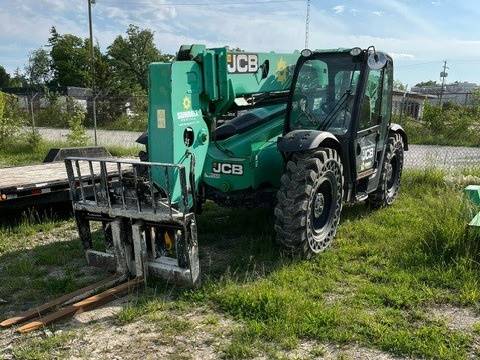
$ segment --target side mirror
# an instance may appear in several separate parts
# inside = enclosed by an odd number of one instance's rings
[[[386,55],[382,53],[378,53],[374,51],[369,53],[367,63],[370,69],[374,70],[378,70],[381,69],[386,65],[387,61]]]

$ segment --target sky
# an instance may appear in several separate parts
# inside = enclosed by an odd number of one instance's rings
[[[480,83],[480,0],[311,0],[309,36],[309,48],[366,47],[371,45],[392,55],[395,65],[395,78],[410,86],[422,81],[439,79],[443,61],[447,59],[448,73],[448,82],[465,81]],[[93,10],[94,38],[104,51],[115,37],[124,33],[130,23],[154,30],[156,45],[163,53],[175,53],[182,44],[200,43],[212,47],[229,45],[253,52],[267,51],[288,52],[304,49],[305,35],[306,0],[96,0]],[[0,63],[11,73],[17,68],[23,69],[30,52],[46,44],[51,26],[55,26],[60,33],[70,33],[84,37],[88,36],[87,0],[0,0]]]

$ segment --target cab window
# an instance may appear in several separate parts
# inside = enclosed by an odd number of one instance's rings
[[[370,70],[369,72],[360,114],[359,130],[363,130],[379,124],[381,117],[381,108],[383,73],[383,69],[378,70]]]

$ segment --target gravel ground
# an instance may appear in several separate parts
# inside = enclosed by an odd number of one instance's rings
[[[99,145],[112,146],[125,146],[129,147],[138,146],[142,146],[135,142],[138,137],[143,133],[139,132],[123,131],[103,130],[97,130],[97,140]],[[48,128],[38,128],[39,133],[45,140],[54,141],[66,141],[69,131],[68,129]],[[87,133],[90,138],[92,143],[94,142],[94,131],[88,128]]]
[[[459,147],[427,145],[410,145],[409,150],[405,154],[405,168],[416,168],[437,167],[449,169],[470,166],[480,166],[480,148]],[[98,145],[136,146],[135,140],[142,134],[139,132],[104,130],[97,130]],[[67,129],[39,128],[40,135],[47,140],[54,141],[59,141],[66,140],[69,130]],[[87,130],[93,144],[93,130]]]

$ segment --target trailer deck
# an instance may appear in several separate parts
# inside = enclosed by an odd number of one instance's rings
[[[69,202],[69,187],[68,178],[64,161],[56,162],[4,168],[0,168],[0,210],[5,209],[21,208],[34,205],[39,205],[58,202]],[[87,164],[83,163],[79,165],[81,173],[90,178],[93,172],[95,178],[99,178],[101,170],[98,163],[94,164],[91,170]],[[109,177],[114,177],[117,173],[117,168],[112,164],[107,167],[107,172]]]

